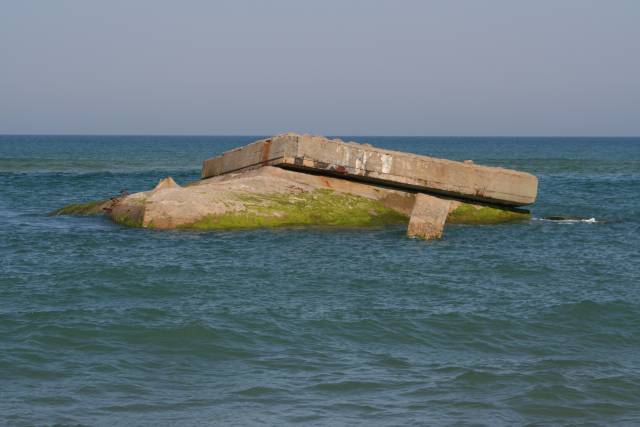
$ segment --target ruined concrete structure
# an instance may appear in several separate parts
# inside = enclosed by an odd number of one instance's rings
[[[204,161],[201,180],[181,186],[168,176],[150,190],[131,194],[125,192],[110,199],[66,206],[51,213],[57,215],[94,215],[103,213],[116,222],[128,226],[161,229],[222,230],[274,227],[326,226],[335,227],[360,227],[407,224],[407,236],[425,239],[435,239],[441,237],[445,223],[474,224],[492,224],[529,219],[529,213],[516,207],[535,202],[538,181],[533,175],[501,168],[475,165],[472,161],[459,162],[376,148],[368,145],[308,135],[284,134],[258,141]]]
[[[460,162],[382,149],[368,145],[317,136],[288,133],[257,141],[204,161],[202,168],[202,178],[204,179],[266,166],[276,166],[286,169],[341,178],[360,182],[368,185],[392,188],[397,192],[410,193],[415,201],[411,211],[407,235],[429,239],[440,237],[447,217],[452,211],[452,202],[461,201],[468,203],[501,206],[507,209],[534,203],[537,193],[537,178],[531,174],[502,168],[476,165],[471,161]]]

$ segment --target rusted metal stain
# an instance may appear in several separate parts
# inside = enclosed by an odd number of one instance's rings
[[[272,143],[271,139],[266,139],[263,145],[262,156],[262,164],[263,166],[267,165],[267,163],[269,159],[271,144]]]
[[[342,174],[346,174],[348,173],[347,169],[343,166],[341,165],[339,165],[335,167],[335,171]]]

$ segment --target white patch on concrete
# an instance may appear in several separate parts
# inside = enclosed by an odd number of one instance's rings
[[[366,165],[366,153],[362,150],[358,150],[356,155],[355,166],[357,172],[360,172],[364,170]]]
[[[382,168],[381,167],[382,173],[388,174],[386,173],[390,173],[392,165],[393,160],[392,156],[386,154],[382,154],[381,156]]]

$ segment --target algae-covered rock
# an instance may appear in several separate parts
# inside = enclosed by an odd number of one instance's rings
[[[355,195],[343,194],[327,189],[318,189],[313,191],[294,194],[279,194],[239,196],[244,204],[244,209],[230,211],[220,214],[208,215],[193,223],[179,226],[180,228],[203,229],[231,229],[294,226],[328,226],[351,227],[377,226],[407,222],[406,216],[384,206],[382,202]]]
[[[108,207],[111,201],[109,200],[100,200],[91,202],[79,204],[70,204],[54,211],[48,214],[52,216],[61,215],[96,215],[103,214],[106,207]]]
[[[124,218],[129,218],[129,222],[151,228],[174,228],[203,230],[214,229],[233,229],[296,226],[321,226],[354,227],[383,225],[408,221],[405,215],[386,206],[379,200],[326,188],[321,188],[308,182],[299,182],[289,179],[295,172],[267,170],[241,174],[233,179],[216,179],[196,185],[137,194],[126,198],[113,209],[112,216],[122,223]]]
[[[519,221],[525,221],[530,219],[530,214],[527,210],[502,208],[482,205],[474,205],[466,203],[459,203],[449,214],[447,221],[448,224],[494,224]]]
[[[170,181],[165,179],[152,190],[128,195],[117,201],[108,214],[115,222],[125,225],[161,229],[195,229],[199,230],[302,226],[358,227],[405,223],[408,219],[406,209],[412,196],[392,190],[378,190],[370,186],[327,177],[321,177],[269,167],[200,181],[183,187],[176,184],[162,185]],[[401,208],[394,208],[397,203]]]

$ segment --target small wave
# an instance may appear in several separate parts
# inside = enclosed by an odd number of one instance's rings
[[[349,380],[344,381],[320,383],[309,388],[314,390],[325,392],[361,392],[381,390],[388,388],[388,384],[380,382]]]
[[[264,386],[255,386],[243,389],[237,392],[238,395],[249,397],[261,397],[266,395],[270,395],[279,394],[286,392],[286,390],[281,388],[277,388]]]

